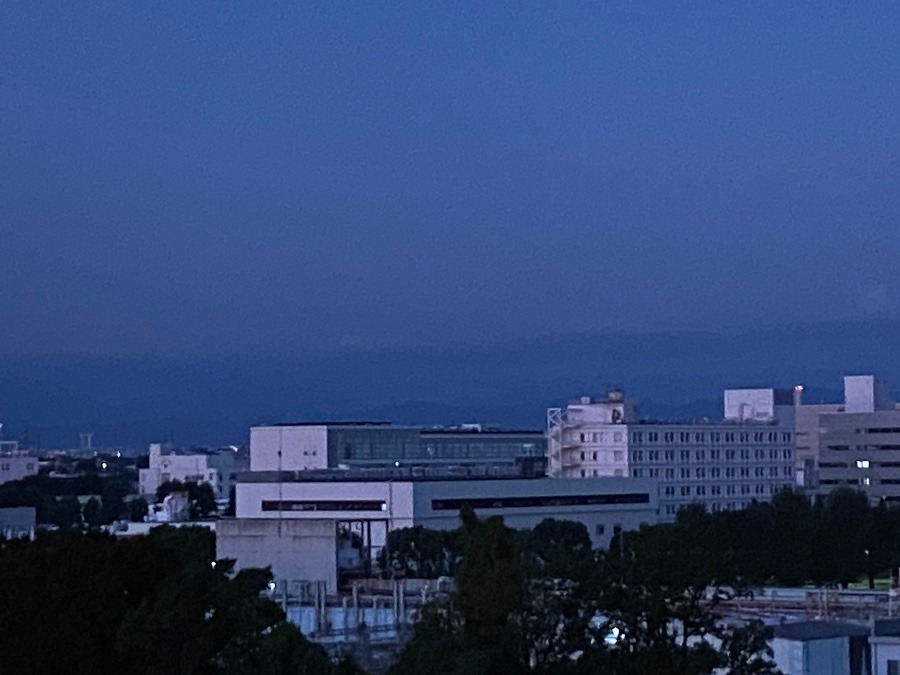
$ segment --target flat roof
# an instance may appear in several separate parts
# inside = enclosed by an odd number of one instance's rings
[[[493,435],[497,434],[544,435],[544,430],[526,429],[507,429],[494,427],[468,428],[457,426],[442,427],[438,426],[412,425],[396,425],[389,421],[363,420],[325,420],[323,421],[284,422],[279,423],[254,425],[254,428],[271,427],[305,427],[318,426],[341,427],[382,428],[391,428],[399,430],[411,430],[418,431],[423,435]]]
[[[393,469],[378,468],[355,468],[347,470],[333,469],[316,469],[300,471],[257,471],[237,473],[237,481],[245,483],[278,483],[363,482],[383,482],[387,481],[410,482],[435,481],[512,480],[546,480],[547,476],[522,474],[517,468],[514,472],[506,468],[493,474],[483,470],[467,471],[465,466],[458,471],[436,470],[432,467],[419,469],[401,467]]]
[[[421,435],[516,435],[538,435],[543,436],[545,432],[543,430],[487,428],[475,429],[464,429],[456,427],[441,428],[439,427],[424,427],[420,429]]]
[[[319,426],[338,426],[361,427],[379,427],[394,426],[391,422],[387,421],[367,420],[325,420],[321,421],[282,422],[278,423],[253,425],[256,427],[296,427]],[[410,428],[402,426],[398,428]]]

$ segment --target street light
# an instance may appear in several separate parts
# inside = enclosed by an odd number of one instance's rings
[[[870,551],[867,547],[864,551],[866,558],[866,573],[868,577],[869,581],[869,589],[874,591],[874,580],[873,575],[871,571],[870,560]]]

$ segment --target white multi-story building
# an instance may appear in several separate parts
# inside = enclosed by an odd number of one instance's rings
[[[744,508],[752,501],[766,501],[780,488],[793,486],[795,481],[794,446],[794,423],[795,393],[789,390],[765,389],[746,389],[725,391],[725,420],[718,422],[657,422],[639,420],[636,406],[619,391],[613,391],[604,399],[581,398],[565,407],[548,410],[548,465],[551,475],[570,478],[624,476],[655,479],[659,484],[660,518],[669,520],[686,504],[698,502],[713,510]]]
[[[155,495],[160,485],[169,481],[209,483],[218,502],[228,499],[230,489],[236,478],[236,472],[247,468],[235,459],[234,453],[229,450],[219,453],[204,453],[182,454],[171,452],[164,453],[162,444],[152,443],[149,449],[149,468],[139,470],[139,492],[144,495]]]

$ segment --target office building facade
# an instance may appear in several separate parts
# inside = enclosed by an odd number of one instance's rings
[[[795,395],[792,390],[746,389],[725,391],[725,418],[718,422],[658,422],[639,419],[636,405],[625,398],[622,392],[613,391],[604,399],[581,398],[565,407],[548,410],[548,465],[552,475],[569,478],[612,476],[653,479],[659,483],[660,518],[672,520],[680,508],[690,503],[700,503],[712,511],[744,508],[753,501],[768,501],[776,491],[795,485],[794,422]]]
[[[838,411],[821,412],[816,415],[815,431],[812,442],[817,449],[817,474],[816,490],[823,495],[839,486],[850,487],[864,491],[874,503],[882,499],[891,502],[900,501],[900,410],[895,402],[889,397],[887,384],[870,375],[844,377],[845,401]]]

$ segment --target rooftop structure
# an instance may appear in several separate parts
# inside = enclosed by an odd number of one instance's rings
[[[544,474],[546,442],[542,431],[492,429],[474,425],[446,428],[401,426],[380,422],[323,422],[316,423],[283,424],[252,427],[250,435],[250,471],[279,470],[302,470],[344,467],[415,465],[517,467],[520,473]]]

